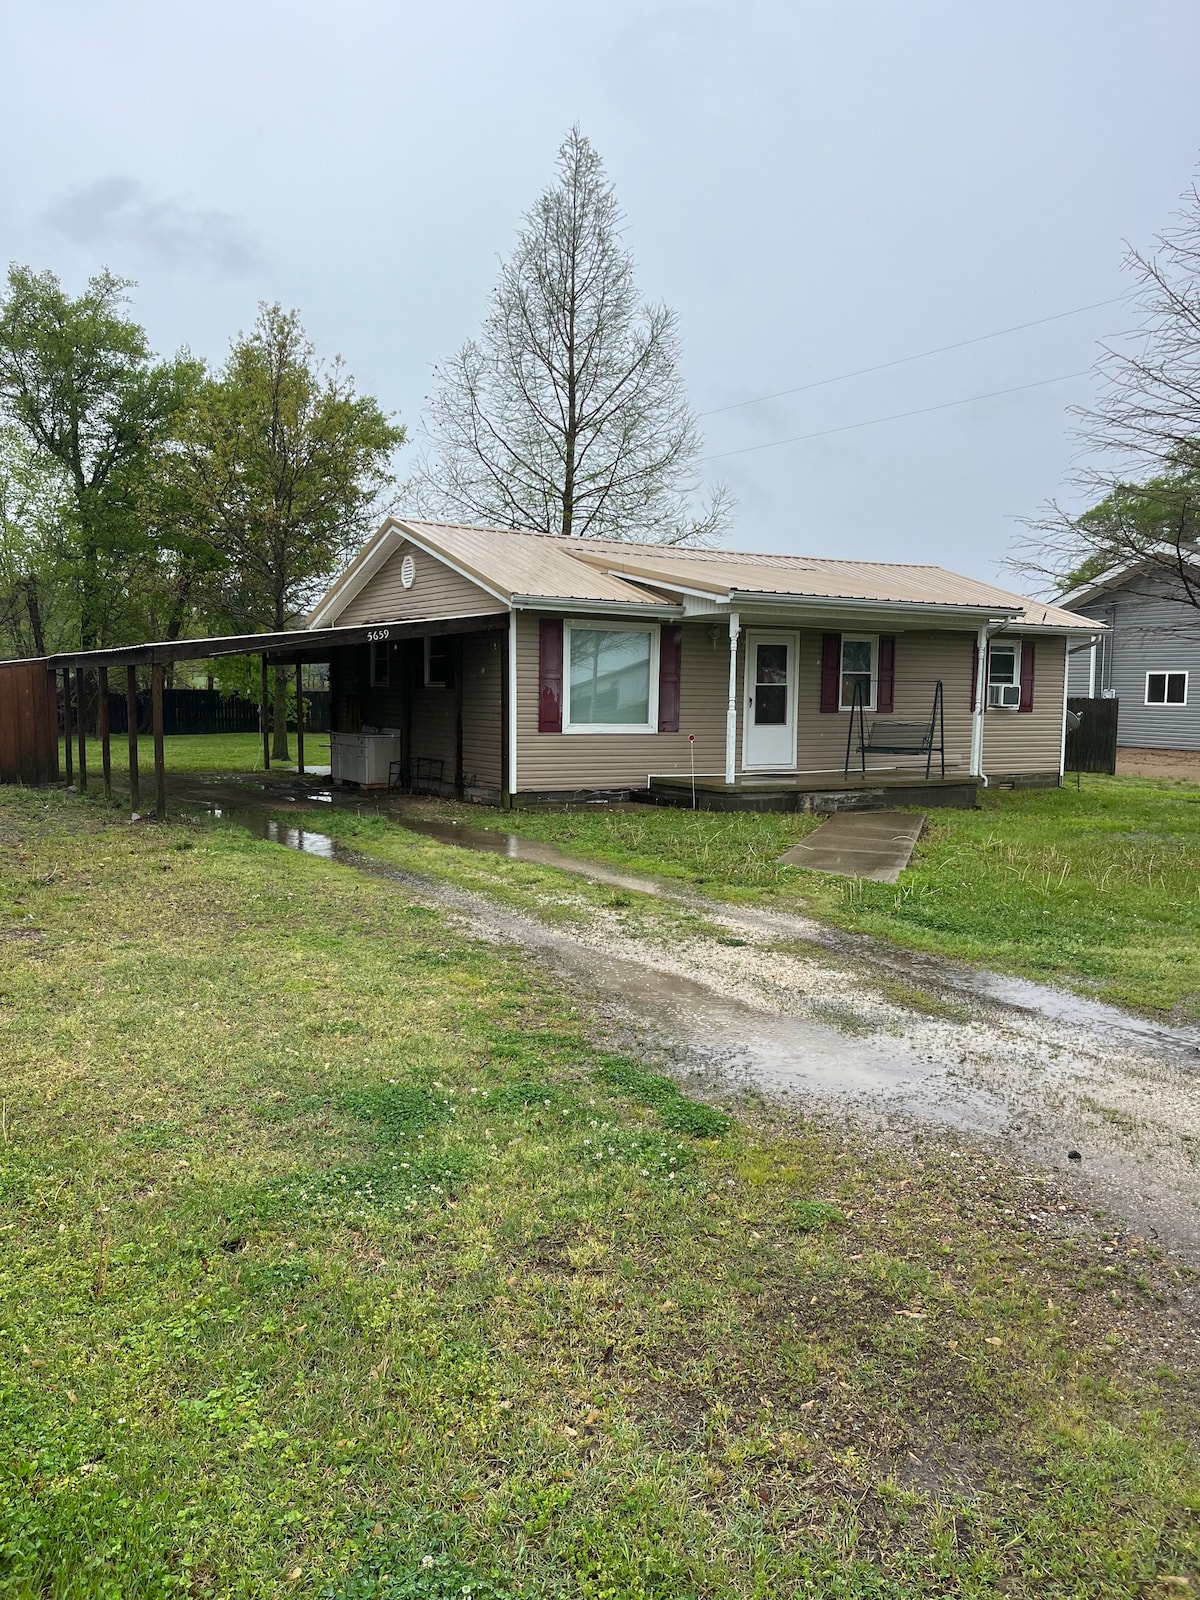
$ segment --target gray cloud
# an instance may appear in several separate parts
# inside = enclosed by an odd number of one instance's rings
[[[197,273],[208,278],[247,277],[264,263],[261,251],[236,218],[219,210],[188,206],[175,199],[152,199],[138,181],[128,176],[113,175],[71,192],[45,213],[47,223],[74,243],[91,246],[110,245],[130,246],[173,270]]]

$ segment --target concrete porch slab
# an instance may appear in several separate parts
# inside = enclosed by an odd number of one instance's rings
[[[908,863],[925,821],[925,815],[893,811],[842,811],[834,814],[809,836],[789,849],[778,859],[782,862],[825,873],[859,877],[893,885]]]

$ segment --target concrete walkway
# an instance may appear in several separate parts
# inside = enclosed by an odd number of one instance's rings
[[[890,884],[896,883],[902,870],[907,866],[925,820],[925,815],[894,811],[835,812],[813,833],[777,858],[783,862],[826,873],[859,877]]]

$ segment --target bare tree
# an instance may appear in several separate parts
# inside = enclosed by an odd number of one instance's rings
[[[672,544],[713,538],[724,527],[730,507],[728,493],[719,487],[701,504],[696,473],[702,440],[677,371],[679,344],[676,316],[667,306],[639,304],[632,259],[621,243],[622,214],[597,152],[576,126],[559,149],[558,176],[527,215],[514,252],[503,264],[480,338],[466,343],[436,374],[424,431],[432,450],[407,488],[425,514],[584,537],[635,538]]]
[[[1156,238],[1157,251],[1146,256],[1130,246],[1124,264],[1137,280],[1136,302],[1144,322],[1125,348],[1104,346],[1097,367],[1101,395],[1094,408],[1078,410],[1080,438],[1091,463],[1077,476],[1076,487],[1090,508],[1079,514],[1053,502],[1036,521],[1014,564],[1063,591],[1115,568],[1145,575],[1147,590],[1200,609],[1200,267],[1200,190],[1195,185],[1185,194],[1174,224]]]

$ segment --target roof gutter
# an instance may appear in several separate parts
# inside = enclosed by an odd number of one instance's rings
[[[544,611],[559,613],[566,611],[581,614],[644,616],[648,618],[681,618],[684,614],[684,605],[661,602],[646,602],[626,600],[607,600],[514,594],[511,603],[513,610]]]
[[[730,606],[769,608],[782,603],[803,610],[827,614],[833,612],[905,614],[959,621],[968,626],[996,622],[1006,622],[1023,614],[1023,607],[989,606],[962,606],[947,602],[875,600],[834,596],[818,596],[731,590],[727,598]]]

